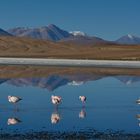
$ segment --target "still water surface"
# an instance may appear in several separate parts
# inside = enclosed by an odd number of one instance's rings
[[[0,127],[1,131],[10,133],[14,132],[41,131],[73,131],[93,129],[100,131],[104,131],[110,129],[115,131],[119,130],[123,130],[126,132],[140,132],[140,126],[139,128],[140,118],[137,118],[137,116],[140,112],[140,105],[136,104],[136,100],[140,97],[140,77],[136,76],[115,76],[85,75],[60,75],[52,75],[48,77],[27,78],[0,79]],[[14,95],[19,96],[24,99],[17,105],[18,111],[15,110],[15,106],[9,103],[7,99],[7,95]],[[52,94],[54,95],[58,95],[62,97],[62,104],[56,109],[52,104],[50,99]],[[80,95],[84,95],[88,98],[84,109],[82,106],[82,104],[79,100]],[[8,118],[14,118],[18,122],[14,125],[8,125]]]

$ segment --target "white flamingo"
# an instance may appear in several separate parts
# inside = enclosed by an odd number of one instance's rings
[[[56,105],[60,104],[62,100],[63,99],[59,96],[56,96],[52,95],[51,98],[53,104]]]
[[[20,101],[21,99],[22,101],[22,98],[15,96],[9,96],[11,95],[8,96],[8,100],[11,104],[12,103],[16,105],[16,103]],[[17,110],[17,109],[16,108],[16,110]]]
[[[83,104],[84,107],[87,97],[86,99],[86,96],[79,96],[79,98]]]
[[[22,121],[16,118],[9,118],[7,122],[8,125],[13,125],[17,124],[21,122]]]
[[[9,94],[8,99],[8,101],[12,103],[16,103],[20,101],[21,100],[23,100],[19,97],[15,96],[10,96]]]

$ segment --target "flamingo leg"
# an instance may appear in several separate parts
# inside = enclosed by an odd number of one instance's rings
[[[83,104],[82,108],[85,108],[85,102],[83,102]]]
[[[56,103],[55,108],[56,112],[58,109],[58,105]]]
[[[16,103],[14,104],[15,112],[17,112],[19,111],[17,104]]]

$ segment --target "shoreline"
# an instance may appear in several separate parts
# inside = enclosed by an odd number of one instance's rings
[[[130,61],[114,60],[96,60],[76,59],[54,59],[38,58],[10,58],[0,57],[0,65],[26,65],[43,66],[56,66],[77,67],[94,67],[111,68],[140,68],[140,61]]]
[[[32,131],[23,133],[18,133],[16,132],[15,134],[7,133],[1,133],[0,135],[0,139],[8,140],[15,139],[21,139],[26,140],[39,139],[43,140],[50,139],[54,139],[52,140],[59,139],[91,139],[103,140],[106,139],[110,140],[114,139],[115,140],[120,139],[129,140],[136,139],[140,139],[140,134],[138,133],[127,133],[123,131],[114,131],[110,130],[103,132],[102,132],[95,130],[90,130],[88,131],[75,131],[77,132],[72,131],[68,132],[64,131],[51,131],[53,132],[45,131],[40,131],[36,132]]]

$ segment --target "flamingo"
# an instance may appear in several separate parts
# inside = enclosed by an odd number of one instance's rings
[[[52,95],[51,98],[53,104],[56,105],[60,104],[62,100],[63,99],[59,96],[56,96]]]
[[[7,122],[8,125],[13,125],[17,124],[21,122],[22,121],[17,118],[9,118]]]
[[[83,107],[86,101],[86,96],[79,96],[79,98],[83,104]]]
[[[9,94],[8,99],[8,101],[11,103],[15,104],[21,100],[22,100],[22,98],[15,96],[10,96]]]

